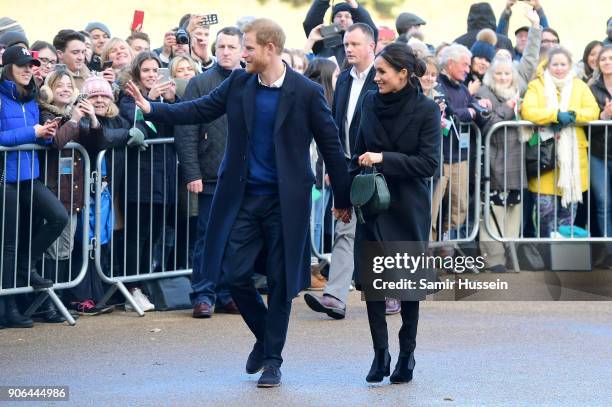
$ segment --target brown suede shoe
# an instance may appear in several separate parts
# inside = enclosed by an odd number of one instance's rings
[[[215,313],[222,313],[229,314],[240,315],[240,312],[236,304],[232,299],[230,302],[221,307],[215,307]]]
[[[399,313],[401,310],[401,302],[395,299],[386,299],[385,302],[386,307],[385,312],[386,315],[391,315]]]
[[[210,318],[212,313],[212,310],[210,305],[204,302],[200,302],[202,303],[197,303],[193,310],[193,315],[192,313],[193,318]]]

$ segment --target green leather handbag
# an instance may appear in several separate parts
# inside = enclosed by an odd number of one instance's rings
[[[377,215],[387,210],[390,204],[390,193],[385,179],[383,174],[378,172],[375,167],[372,167],[372,172],[368,174],[368,170],[364,168],[361,173],[355,177],[351,185],[350,198],[351,202],[354,207],[358,222],[362,224],[366,222],[366,219],[371,220]]]

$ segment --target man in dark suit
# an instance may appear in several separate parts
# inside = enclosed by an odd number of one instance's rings
[[[280,385],[281,352],[285,343],[292,299],[310,284],[310,237],[309,230],[312,186],[314,182],[310,161],[309,148],[313,135],[329,170],[336,205],[334,215],[345,222],[350,222],[351,208],[349,196],[350,180],[335,124],[326,103],[321,87],[291,70],[280,58],[286,36],[277,23],[267,19],[257,19],[243,27],[243,58],[246,62],[246,71],[236,70],[216,89],[208,95],[195,100],[171,105],[148,103],[133,83],[129,82],[125,91],[134,96],[147,119],[183,124],[209,122],[227,113],[229,127],[226,152],[220,167],[218,181],[211,209],[204,249],[204,266],[212,273],[224,272],[231,294],[248,326],[257,338],[245,367],[249,374],[263,370],[257,387],[274,387]],[[269,293],[267,309],[251,279],[256,258],[265,245]]]
[[[336,85],[332,109],[332,114],[337,125],[347,161],[349,161],[353,153],[361,115],[360,107],[364,94],[371,90],[375,91],[377,87],[373,80],[375,75],[374,62],[374,52],[375,46],[374,33],[368,25],[361,23],[356,23],[347,28],[344,38],[344,47],[347,60],[350,66],[339,75]],[[309,293],[304,294],[304,298],[308,306],[315,311],[325,313],[334,319],[341,319],[345,317],[347,298],[354,270],[353,250],[356,224],[356,217],[353,216],[351,222],[347,224],[339,223],[336,227],[328,281],[322,297]]]

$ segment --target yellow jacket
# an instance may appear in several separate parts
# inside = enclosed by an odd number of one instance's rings
[[[530,121],[539,126],[546,126],[557,122],[557,115],[558,111],[547,107],[547,103],[544,85],[544,78],[540,69],[538,78],[529,83],[521,108],[521,117],[525,120]],[[577,123],[585,123],[598,119],[600,110],[597,103],[588,86],[578,78],[574,78],[571,96],[568,111],[575,111]],[[543,194],[554,195],[561,195],[561,191],[556,187],[558,175],[556,179],[554,170],[541,175],[539,181],[536,177],[529,179],[529,190]],[[582,181],[582,192],[588,190],[589,184],[587,148],[588,144],[583,127],[576,127],[576,134],[578,141],[581,177]]]

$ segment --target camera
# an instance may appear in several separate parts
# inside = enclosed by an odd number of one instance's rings
[[[479,115],[484,119],[488,118],[491,114],[491,112],[487,109],[483,107],[479,104],[477,102],[470,104],[470,107],[474,109],[478,115]]]
[[[323,38],[324,46],[327,48],[332,48],[343,44],[342,32],[340,28],[337,24],[333,24],[329,25],[320,27],[320,32]]]
[[[175,35],[175,39],[177,44],[189,44],[189,35],[184,29],[180,28],[176,31]]]

